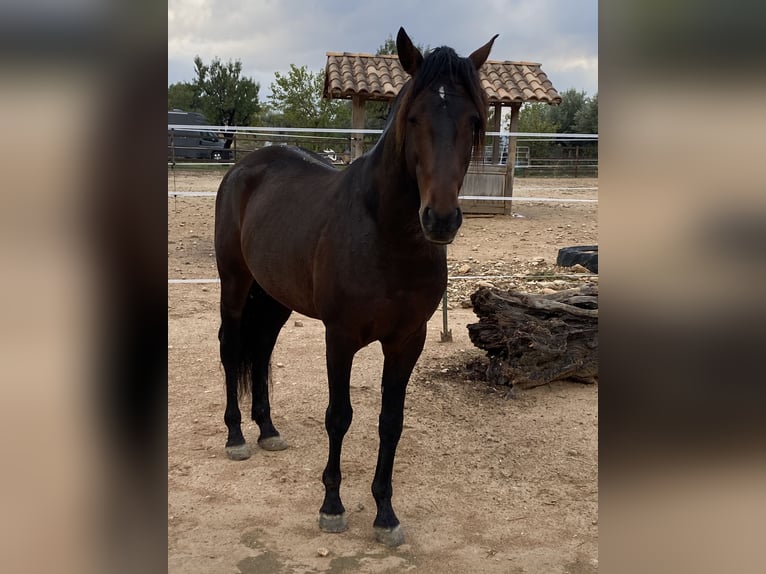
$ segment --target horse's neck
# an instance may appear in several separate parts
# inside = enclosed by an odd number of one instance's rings
[[[368,167],[370,179],[368,202],[374,206],[374,219],[376,223],[378,241],[387,261],[401,269],[409,269],[413,279],[421,274],[431,277],[446,265],[446,251],[444,247],[426,240],[420,221],[419,210],[420,202],[417,184],[408,177],[405,168],[394,160],[370,157],[371,163]]]
[[[395,238],[399,241],[411,242],[415,244],[430,243],[425,240],[420,224],[419,215],[419,193],[416,182],[411,179],[407,173],[403,160],[399,158],[392,141],[381,141],[366,158],[367,202],[374,214],[381,236]]]

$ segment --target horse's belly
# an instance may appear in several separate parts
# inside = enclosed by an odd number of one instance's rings
[[[308,279],[294,267],[284,261],[275,263],[271,262],[260,263],[256,260],[248,263],[255,280],[266,293],[283,305],[306,316],[318,318],[313,299],[313,287]]]
[[[255,280],[266,293],[285,306],[304,315],[316,318],[317,314],[314,301],[314,289],[310,255],[291,245],[287,237],[270,236],[260,231],[249,235],[244,246],[247,264]]]

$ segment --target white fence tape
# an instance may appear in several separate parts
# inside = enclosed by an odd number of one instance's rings
[[[253,127],[249,126],[227,126],[172,124],[168,124],[168,130],[197,131],[210,131],[228,134],[249,133],[267,133],[271,134],[286,133],[322,133],[343,134],[347,133],[354,134],[380,134],[384,131],[380,129],[327,128],[270,127],[266,126]],[[537,138],[570,140],[574,139],[587,140],[599,140],[599,134],[540,133],[496,131],[498,132],[486,132],[486,136],[498,136],[502,137],[515,136],[521,138],[533,137]]]
[[[597,199],[558,198],[513,197],[488,196],[459,196],[460,199],[475,201],[512,201],[535,202],[577,203],[598,203]],[[180,191],[172,192],[168,190],[168,197],[215,197],[218,192],[202,192]]]
[[[555,273],[547,275],[524,275],[520,274],[498,275],[467,275],[449,276],[447,281],[458,280],[489,280],[514,279],[523,279],[531,281],[543,280],[559,278],[578,279],[589,279],[598,278],[598,274],[583,273],[575,274],[565,274]],[[215,278],[192,278],[188,279],[168,279],[168,284],[219,284],[221,279]]]

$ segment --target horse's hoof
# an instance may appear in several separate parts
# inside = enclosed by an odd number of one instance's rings
[[[251,452],[248,444],[247,443],[239,445],[231,446],[227,446],[225,449],[227,457],[232,460],[245,460],[251,457]]]
[[[404,532],[400,525],[397,525],[392,528],[374,527],[376,541],[389,547],[395,547],[404,543]]]
[[[346,531],[348,528],[348,524],[345,513],[337,515],[333,515],[322,513],[320,511],[319,523],[320,529],[325,532],[334,533],[338,533]]]
[[[274,436],[261,439],[258,440],[258,445],[263,449],[269,451],[280,451],[286,449],[288,446],[287,442],[279,435]]]

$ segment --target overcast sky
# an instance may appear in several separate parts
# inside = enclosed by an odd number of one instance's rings
[[[260,84],[260,100],[266,101],[276,71],[287,73],[291,64],[306,66],[314,73],[325,68],[327,51],[375,53],[391,34],[395,38],[399,27],[403,25],[415,44],[434,48],[446,44],[464,56],[488,41],[495,33],[499,34],[489,59],[539,62],[559,93],[573,87],[593,96],[598,90],[598,1],[593,0],[382,0],[376,2],[362,0],[168,0],[168,84],[194,80],[193,57],[198,54],[207,64],[216,56],[223,61],[241,60],[244,74]]]

